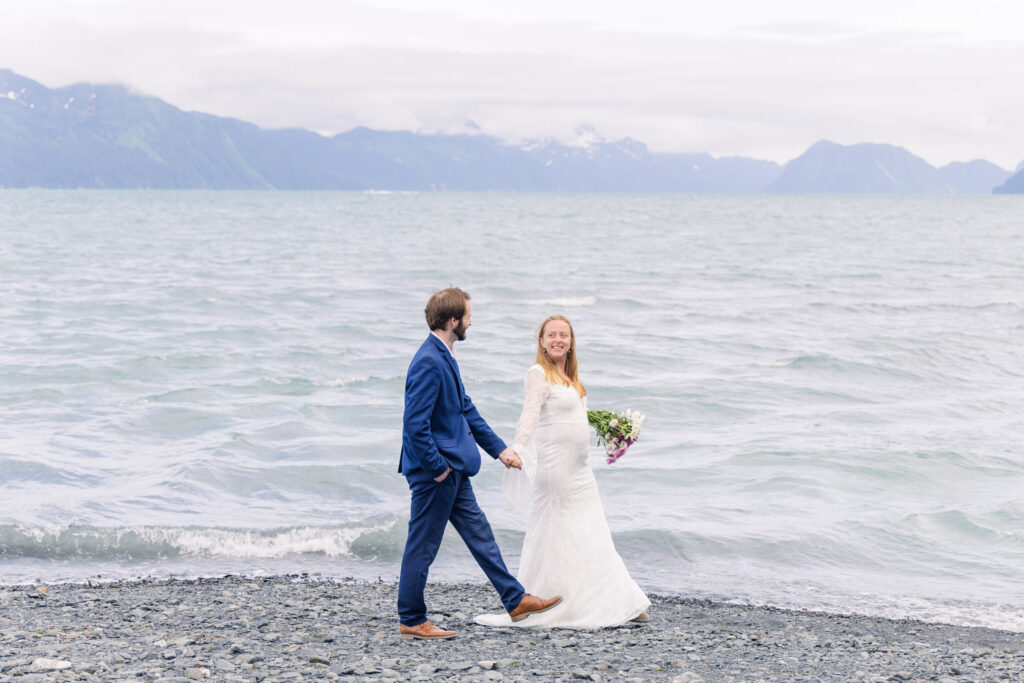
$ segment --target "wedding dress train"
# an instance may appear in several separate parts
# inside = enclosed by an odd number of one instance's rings
[[[529,486],[532,503],[517,577],[530,593],[541,595],[563,594],[563,602],[550,610],[513,624],[507,614],[479,615],[474,621],[483,625],[530,627],[597,628],[621,625],[643,614],[651,603],[630,576],[614,545],[588,458],[589,427],[586,414],[586,401],[573,387],[549,384],[540,365],[533,365],[526,375],[526,398],[513,447],[523,460],[523,471],[508,470],[506,487]]]

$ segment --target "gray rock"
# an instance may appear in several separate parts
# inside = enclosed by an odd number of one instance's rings
[[[350,663],[336,663],[331,665],[331,671],[336,674],[345,675],[351,675],[355,674],[355,665]]]
[[[211,674],[210,669],[203,667],[192,667],[185,670],[185,677],[192,680],[202,680],[209,677]]]
[[[227,660],[218,658],[212,662],[213,666],[219,671],[233,672],[236,668],[235,664]]]
[[[37,673],[42,672],[63,671],[72,667],[71,661],[46,658],[39,658],[31,662],[30,670]]]
[[[700,676],[692,672],[687,672],[672,679],[672,683],[705,683],[704,679]]]
[[[0,672],[7,672],[12,670],[30,667],[32,665],[33,659],[29,658],[17,658],[6,661],[0,660]]]
[[[378,667],[371,661],[367,661],[363,660],[352,667],[352,672],[358,675],[370,675],[379,673]],[[436,668],[431,671],[432,674]]]

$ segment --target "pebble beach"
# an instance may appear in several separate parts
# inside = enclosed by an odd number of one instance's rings
[[[501,610],[490,585],[430,583],[426,593],[432,621],[459,634],[451,641],[402,641],[398,636],[395,612],[396,584],[303,576],[145,579],[131,582],[11,586],[0,588],[0,681],[187,681],[400,680],[532,680],[681,681],[1024,681],[1024,635],[989,629],[726,604],[675,597],[652,596],[651,621],[595,631],[488,628],[472,623],[476,614]]]

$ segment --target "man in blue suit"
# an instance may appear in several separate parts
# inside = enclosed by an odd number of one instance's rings
[[[522,585],[508,572],[489,524],[476,499],[469,479],[480,470],[481,460],[477,444],[507,467],[521,467],[520,459],[488,426],[466,393],[453,352],[454,341],[463,341],[471,323],[470,296],[456,287],[435,292],[426,305],[425,316],[431,332],[410,363],[406,381],[402,449],[399,470],[407,479],[411,492],[411,509],[407,540],[402,562],[398,595],[399,632],[402,639],[447,639],[455,636],[455,632],[443,630],[428,621],[424,594],[429,568],[437,554],[446,526],[450,520],[499,594],[503,604],[514,622],[551,608],[560,602],[561,596],[543,599],[526,593]]]

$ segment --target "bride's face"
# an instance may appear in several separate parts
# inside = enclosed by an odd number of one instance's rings
[[[564,321],[555,319],[548,322],[544,327],[541,337],[541,345],[548,357],[557,362],[565,360],[572,346],[572,333],[569,324]]]

